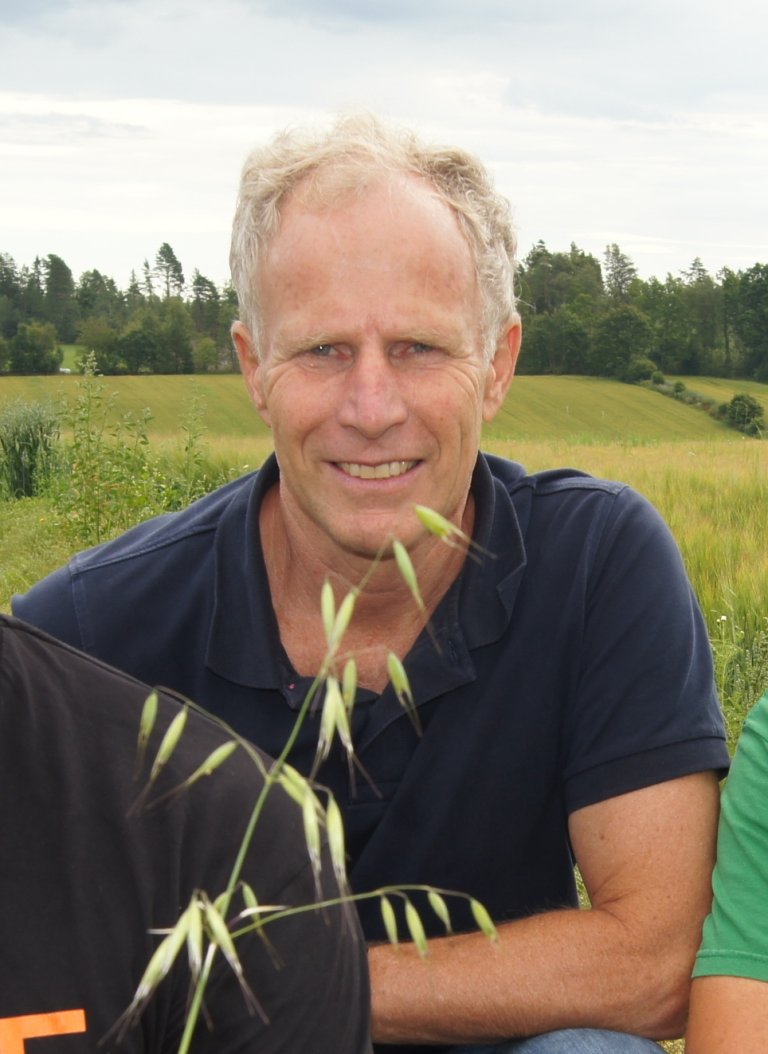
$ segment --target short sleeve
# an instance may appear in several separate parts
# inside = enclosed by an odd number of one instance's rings
[[[747,718],[723,795],[718,839],[717,862],[713,877],[714,898],[711,913],[705,921],[702,946],[695,963],[694,976],[725,975],[768,981],[768,692],[756,705]]]
[[[627,487],[617,493],[600,529],[591,533],[591,549],[582,553],[584,584],[585,607],[582,638],[579,643],[580,671],[568,732],[569,751],[565,767],[569,811],[633,790],[706,769],[726,770],[728,762],[723,723],[714,685],[711,648],[704,621],[678,549],[665,523],[650,503]]]

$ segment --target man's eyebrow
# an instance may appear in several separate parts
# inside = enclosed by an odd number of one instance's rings
[[[326,330],[293,335],[289,334],[278,335],[273,342],[273,351],[279,354],[300,350],[305,350],[324,345],[332,344],[338,342],[338,338],[331,338]]]
[[[426,344],[436,346],[441,346],[447,343],[448,339],[446,334],[418,326],[408,331],[408,336],[401,338],[397,338],[401,341]]]

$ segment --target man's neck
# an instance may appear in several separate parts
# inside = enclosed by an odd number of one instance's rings
[[[411,553],[424,610],[418,604],[390,552],[373,567],[372,559],[328,545],[317,544],[293,528],[281,505],[278,485],[265,495],[260,516],[260,533],[273,604],[283,645],[297,673],[313,677],[322,664],[326,650],[320,608],[320,592],[326,579],[332,584],[337,607],[349,590],[363,587],[356,601],[354,614],[342,645],[341,654],[356,657],[359,684],[380,692],[388,681],[387,656],[391,650],[403,659],[463,567],[465,553],[428,536]],[[474,509],[471,503],[462,521],[471,530]]]

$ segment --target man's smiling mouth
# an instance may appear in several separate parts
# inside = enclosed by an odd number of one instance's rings
[[[391,461],[374,465],[349,462],[338,462],[338,467],[347,474],[356,478],[365,479],[388,479],[403,475],[417,464],[417,461]]]

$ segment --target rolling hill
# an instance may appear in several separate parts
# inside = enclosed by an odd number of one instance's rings
[[[516,377],[504,406],[494,422],[485,429],[487,439],[556,439],[582,443],[724,440],[740,437],[705,413],[646,389],[601,378],[538,376]],[[194,400],[202,404],[204,425],[208,435],[237,438],[269,434],[252,406],[239,375],[191,376],[140,376],[99,378],[105,395],[114,396],[113,413],[118,416],[128,412],[139,415],[146,407],[153,413],[148,431],[159,438],[176,435]],[[83,378],[76,375],[0,377],[0,405],[9,400],[42,401],[74,400]],[[685,379],[686,386],[725,402],[737,391],[748,391],[768,406],[768,385],[699,377]]]

